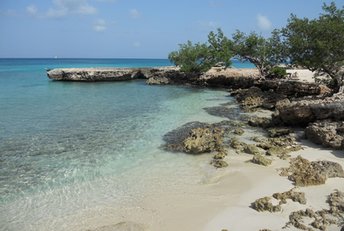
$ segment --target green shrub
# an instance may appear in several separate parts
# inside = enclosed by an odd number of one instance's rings
[[[286,68],[278,66],[275,66],[270,69],[268,77],[275,78],[285,78],[287,74]]]

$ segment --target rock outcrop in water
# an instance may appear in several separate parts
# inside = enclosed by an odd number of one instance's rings
[[[100,67],[98,68],[62,68],[54,69],[47,71],[47,75],[50,79],[62,81],[81,81],[85,82],[104,81],[121,81],[137,79],[162,78],[159,83],[170,83],[167,79],[173,77],[180,78],[184,77],[180,73],[176,67],[170,67],[148,68],[108,68]]]
[[[136,79],[140,78],[144,78],[144,75],[142,69],[122,68],[65,68],[61,69],[56,69],[50,70],[46,73],[50,79],[64,81],[84,81],[88,82],[97,81],[119,81]]]
[[[164,140],[166,143],[164,148],[171,151],[176,151],[194,154],[208,153],[214,151],[219,151],[221,148],[223,140],[223,130],[215,125],[205,123],[197,122],[190,122],[164,135]]]

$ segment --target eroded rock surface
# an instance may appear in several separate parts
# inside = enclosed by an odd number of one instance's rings
[[[308,139],[317,144],[320,144],[326,147],[331,147],[331,148],[344,150],[344,122],[339,122],[321,121],[323,122],[318,122],[310,124],[305,130],[305,134]]]
[[[277,212],[281,211],[281,206],[279,204],[275,205],[272,204],[271,199],[273,198],[269,197],[262,197],[264,198],[257,199],[252,205],[253,208],[259,212],[267,211],[272,212]]]
[[[192,154],[197,154],[219,150],[222,143],[223,134],[223,130],[213,125],[205,123],[197,122],[191,122],[171,131],[164,135],[163,139],[166,143],[164,148],[170,151],[175,151],[184,152]]]
[[[289,168],[283,170],[281,175],[287,175],[290,180],[294,182],[296,186],[302,186],[317,185],[324,184],[328,178],[337,177],[344,178],[344,173],[343,169],[341,165],[337,163],[329,161],[316,161],[312,162],[305,159],[300,156],[291,159]]]
[[[292,102],[284,105],[278,108],[278,113],[277,117],[286,125],[306,125],[317,120],[321,120],[330,119],[336,121],[344,121],[344,94],[337,94],[336,96],[313,100],[311,99]]]

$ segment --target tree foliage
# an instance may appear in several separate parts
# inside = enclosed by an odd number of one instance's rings
[[[231,50],[232,43],[223,33],[219,28],[216,33],[210,32],[208,36],[208,43],[197,43],[193,44],[191,41],[187,41],[187,43],[179,45],[179,50],[171,52],[168,57],[170,61],[181,68],[181,71],[189,73],[196,73],[205,72],[218,63],[223,63],[224,66],[227,67],[231,65],[231,58],[233,57],[232,48]]]
[[[234,56],[233,51],[233,42],[225,36],[221,29],[217,29],[217,34],[212,31],[211,31],[208,36],[208,40],[209,46],[208,46],[211,57],[212,60],[214,64],[221,63],[222,63],[224,67],[228,67],[232,64],[231,59]]]
[[[299,18],[293,14],[289,19],[287,26],[281,30],[285,39],[285,43],[288,48],[288,53],[291,63],[305,67],[312,71],[316,71],[321,74],[326,74],[334,80],[334,84],[338,87],[343,84],[343,72],[342,68],[344,64],[344,7],[338,9],[333,1],[330,5],[323,4],[323,13],[317,19]]]
[[[273,31],[270,38],[266,38],[254,32],[252,32],[248,35],[238,30],[233,35],[233,46],[234,52],[239,60],[244,61],[248,61],[254,64],[257,68],[262,76],[266,77],[272,74],[271,70],[278,65],[285,62],[285,54],[286,50],[285,47],[281,41],[280,34],[278,30]]]
[[[187,41],[187,43],[179,45],[179,49],[180,50],[171,52],[168,57],[170,61],[181,68],[181,71],[189,73],[196,73],[205,71],[211,68],[212,63],[209,62],[209,58],[210,54],[207,45],[203,43],[198,43],[194,44],[190,41]]]

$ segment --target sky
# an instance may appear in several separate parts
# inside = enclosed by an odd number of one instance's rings
[[[321,8],[324,2],[330,3],[326,0],[215,0],[0,0],[0,58],[50,58],[54,57],[65,58],[167,58],[169,52],[178,49],[178,44],[188,41],[201,42],[206,41],[209,31],[221,28],[229,38],[238,29],[244,32],[254,31],[265,36],[269,35],[273,28],[279,28],[285,26],[291,13],[295,14],[299,17],[316,18],[322,12]],[[343,6],[343,0],[335,0],[337,6]]]

